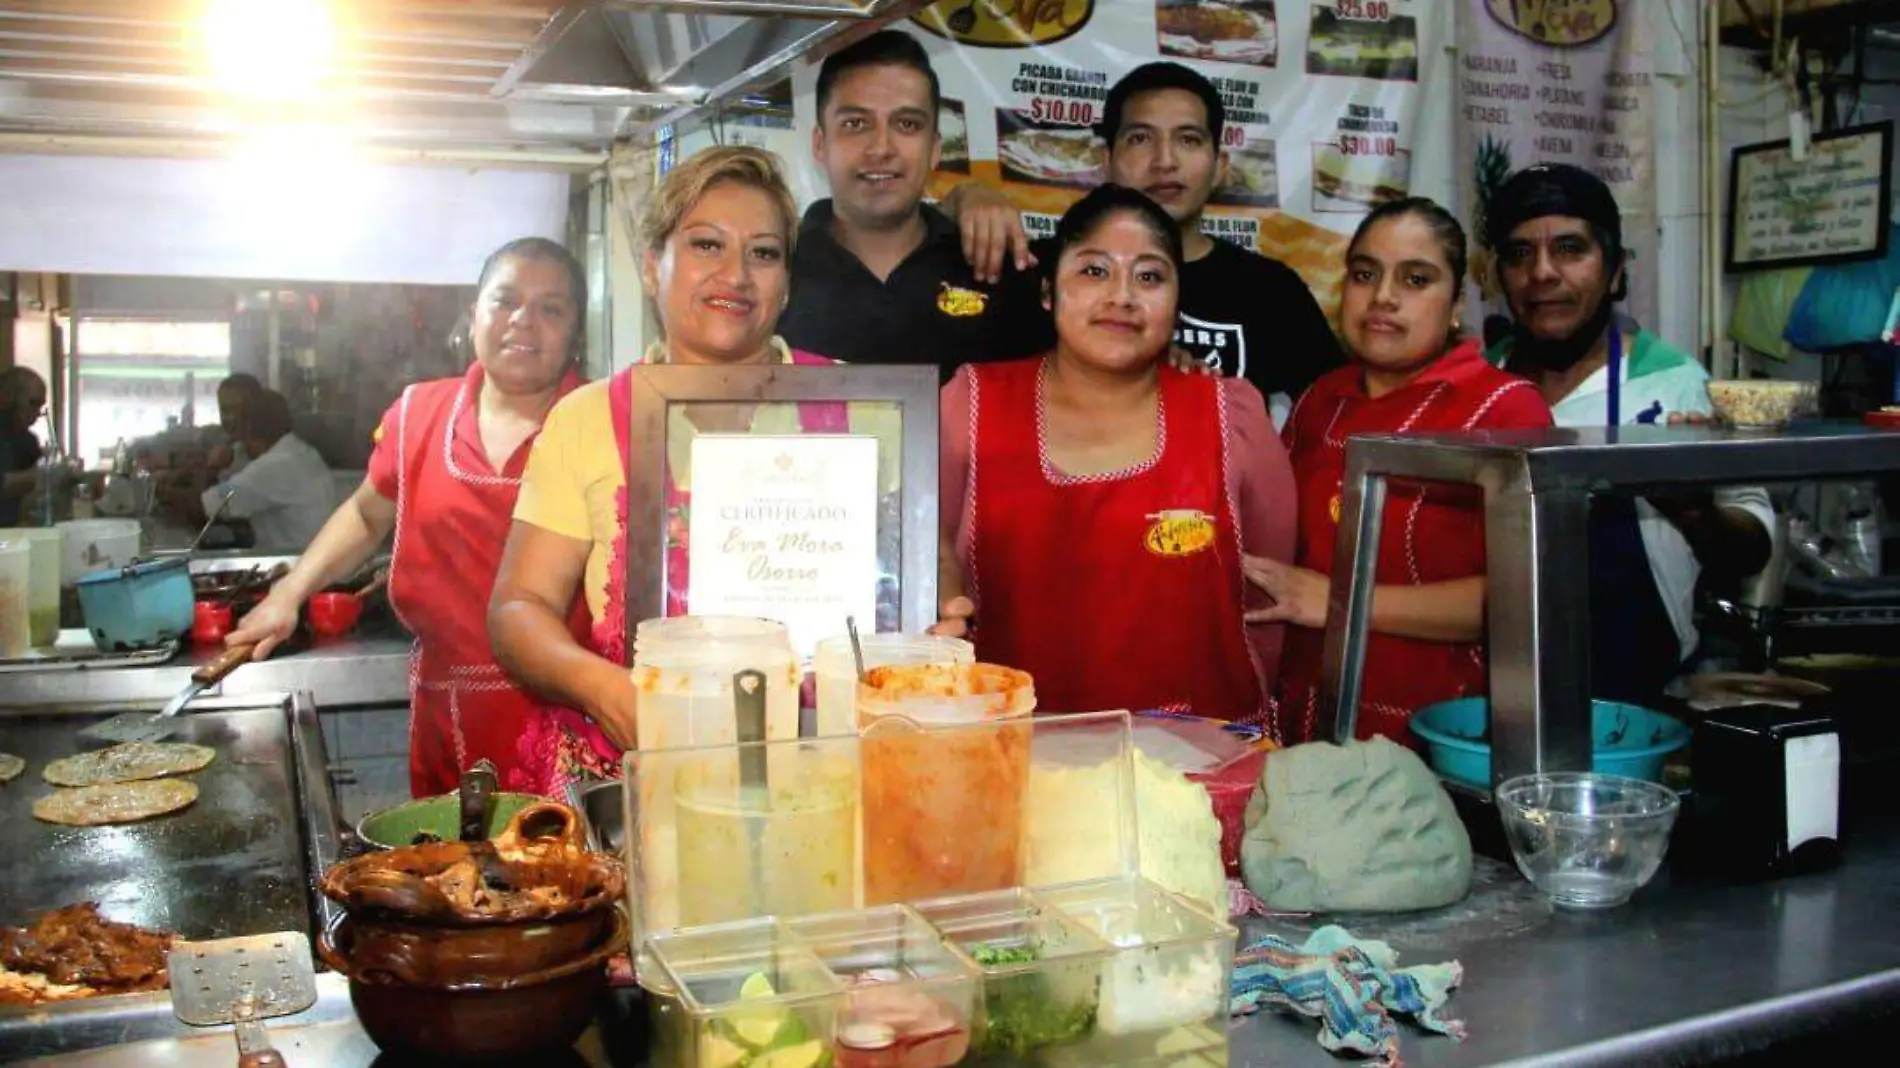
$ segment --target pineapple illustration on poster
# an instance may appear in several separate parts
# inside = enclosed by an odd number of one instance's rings
[[[1227,117],[1221,145],[1227,160],[1226,181],[1214,191],[1202,221],[1204,232],[1279,260],[1298,271],[1328,311],[1336,306],[1347,237],[1373,205],[1408,194],[1423,81],[1450,75],[1438,8],[1424,0],[938,0],[894,25],[923,43],[941,83],[944,160],[929,183],[928,195],[940,198],[961,182],[980,182],[1001,190],[1021,209],[1031,236],[1046,236],[1067,206],[1106,179],[1106,146],[1096,130],[1110,86],[1134,68],[1152,61],[1181,62],[1209,78],[1221,96]],[[806,137],[814,124],[815,62],[794,70],[795,123]],[[823,196],[823,179],[800,159],[801,177]]]
[[[1658,262],[1653,130],[1652,62],[1644,6],[1627,0],[1462,0],[1457,10],[1457,123],[1461,194],[1473,243],[1471,276],[1480,305],[1471,319],[1504,312],[1492,251],[1483,244],[1485,209],[1493,192],[1516,170],[1537,163],[1568,163],[1587,169],[1605,180],[1622,208],[1624,242],[1630,254],[1629,295],[1623,309],[1640,322],[1654,325]]]

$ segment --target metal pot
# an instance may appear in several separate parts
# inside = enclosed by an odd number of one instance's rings
[[[625,794],[623,781],[613,780],[590,785],[581,795],[583,813],[596,838],[599,849],[617,855],[623,855],[626,846],[625,825]]]

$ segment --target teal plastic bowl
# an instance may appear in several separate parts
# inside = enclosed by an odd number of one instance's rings
[[[186,558],[182,556],[85,574],[75,583],[85,625],[100,650],[110,652],[151,648],[182,637],[193,624],[195,596]]]
[[[1691,728],[1673,717],[1636,705],[1600,700],[1592,700],[1593,771],[1660,783],[1667,756],[1685,746],[1691,738]],[[1428,743],[1430,764],[1443,777],[1482,790],[1491,789],[1491,746],[1486,734],[1489,712],[1487,698],[1467,698],[1433,704],[1418,710],[1410,720],[1410,730]]]

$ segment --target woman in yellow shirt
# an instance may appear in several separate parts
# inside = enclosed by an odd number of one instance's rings
[[[521,778],[510,786],[553,796],[577,778],[617,776],[619,753],[636,742],[636,697],[625,663],[626,499],[631,370],[623,370],[607,381],[583,386],[553,408],[529,461],[489,611],[489,631],[497,658],[517,681],[553,703],[532,719],[521,742]],[[655,299],[665,339],[646,354],[646,361],[708,366],[834,362],[790,349],[773,333],[789,292],[789,260],[799,217],[775,156],[750,147],[720,147],[699,152],[668,173],[656,193],[642,226],[644,287]],[[728,425],[711,426],[698,412],[688,433],[668,434],[669,443],[690,439],[689,431],[844,432],[856,422],[842,405],[760,406],[749,414],[720,407]],[[667,615],[685,612],[685,467],[689,449],[668,457]],[[588,641],[577,640],[563,621],[577,593],[584,595],[592,625]]]

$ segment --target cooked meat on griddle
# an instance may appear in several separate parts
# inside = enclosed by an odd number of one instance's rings
[[[97,903],[87,902],[45,913],[27,927],[0,927],[0,965],[14,972],[42,974],[55,984],[85,986],[103,993],[163,989],[167,982],[167,953],[176,940],[176,935],[108,920],[99,914]]]

